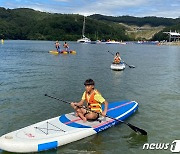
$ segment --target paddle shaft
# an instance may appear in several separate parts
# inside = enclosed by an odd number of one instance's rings
[[[111,117],[107,115],[104,116],[117,121],[125,124],[131,128],[133,130],[138,133],[138,132],[143,135],[147,135],[147,132],[146,131],[131,124],[121,120]],[[69,102],[58,98],[45,94],[45,96],[58,100],[68,104],[72,104]],[[86,109],[92,112],[93,112],[98,114],[100,114],[95,111],[93,111],[84,106],[77,106],[77,107]]]
[[[130,67],[128,68],[134,68],[136,67],[132,65],[128,65],[126,62],[122,61],[128,66]],[[114,56],[114,54],[109,51],[107,52]]]
[[[108,52],[114,56],[114,54],[109,51]]]
[[[52,96],[45,94],[45,96],[58,100],[68,104],[71,104],[71,102],[66,101]],[[74,105],[77,106],[79,108],[83,108],[92,112],[96,113],[98,112],[93,111],[88,108],[84,106],[82,106]]]

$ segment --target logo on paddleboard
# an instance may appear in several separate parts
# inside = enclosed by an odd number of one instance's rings
[[[30,133],[26,133],[25,135],[31,138],[36,137]]]
[[[175,140],[171,143],[145,143],[143,146],[143,150],[168,150],[168,149],[173,153],[175,153],[180,152],[180,140]]]
[[[117,123],[115,122],[111,122],[111,123],[104,125],[101,126],[94,129],[96,132],[100,132],[113,126]]]

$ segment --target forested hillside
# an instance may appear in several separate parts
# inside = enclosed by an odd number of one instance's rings
[[[27,39],[50,40],[76,40],[80,38],[82,34],[82,26],[84,17],[80,15],[72,14],[55,14],[36,11],[29,9],[24,8],[20,9],[8,9],[0,8],[0,37],[6,39]],[[125,30],[122,25],[114,24],[108,24],[101,21],[97,21],[96,19],[92,19],[87,17],[86,20],[86,27],[85,32],[86,36],[87,36],[93,40],[100,39],[107,39],[111,38],[118,40],[129,40],[128,36],[125,35]]]
[[[173,18],[154,17],[142,17],[124,16],[115,17],[111,16],[104,16],[99,14],[95,14],[90,16],[91,18],[106,22],[112,22],[117,23],[126,24],[132,27],[136,27],[134,31],[132,31],[132,28],[128,36],[132,39],[136,40],[142,38],[140,39],[145,39],[143,36],[151,40],[160,40],[158,41],[164,40],[168,40],[168,35],[163,33],[164,32],[170,31],[170,30],[174,32],[175,31],[180,32],[180,18],[172,19]],[[150,39],[149,33],[152,34]],[[127,28],[127,32],[129,31]],[[149,28],[146,27],[148,26]]]
[[[172,26],[177,24],[180,23],[180,18],[174,19],[170,18],[156,17],[153,16],[149,17],[141,17],[125,16],[120,16],[116,17],[110,16],[106,16],[98,14],[93,14],[95,15],[88,16],[94,19],[105,21],[115,22],[120,23],[124,23],[130,25],[136,25],[138,26],[149,25],[153,27],[162,26]]]
[[[70,40],[75,41],[81,37],[82,33],[83,16],[76,14],[66,14],[48,13],[44,12],[36,11],[32,9],[23,8],[15,9],[10,9],[0,8],[0,38],[6,39],[43,40]],[[140,17],[122,16],[118,17],[106,16],[96,14],[86,17],[86,24],[85,35],[92,40],[103,39],[107,40],[108,39],[127,41],[132,40],[137,40],[140,34],[146,38],[144,39],[151,39],[154,34],[157,33],[153,38],[155,40],[163,39],[167,37],[162,32],[158,32],[164,28],[158,29],[153,27],[157,27],[162,26],[166,28],[165,30],[180,30],[180,18],[174,19],[168,18],[148,17],[138,18]],[[135,25],[137,27],[133,33],[130,27]],[[146,30],[143,26],[147,24],[150,28]],[[146,33],[148,35],[145,37]]]

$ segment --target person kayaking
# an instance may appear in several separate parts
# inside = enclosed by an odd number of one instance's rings
[[[63,47],[64,47],[67,52],[69,48],[69,45],[66,43],[68,42],[64,42]]]
[[[121,60],[120,54],[121,53],[117,52],[114,58],[114,59],[113,63],[116,64],[120,64]]]
[[[88,79],[84,82],[85,88],[85,92],[83,93],[81,101],[77,103],[78,102],[72,102],[71,105],[75,110],[76,111],[76,115],[79,116],[85,123],[88,120],[96,120],[98,119],[100,114],[105,117],[108,109],[108,103],[97,90],[96,88],[95,90],[95,83],[92,79]],[[104,109],[102,112],[102,109],[101,104],[104,103]],[[87,104],[83,107],[84,102],[85,100]]]
[[[59,41],[56,41],[55,44],[55,46],[57,50],[57,52],[61,52],[60,48],[60,44]]]

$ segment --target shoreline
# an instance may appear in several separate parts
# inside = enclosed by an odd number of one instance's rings
[[[160,42],[159,45],[173,45],[180,46],[180,41],[178,42]]]

